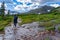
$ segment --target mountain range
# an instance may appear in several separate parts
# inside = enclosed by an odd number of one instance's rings
[[[32,10],[26,13],[47,13],[54,9],[55,9],[55,7],[44,5],[46,6],[43,6],[39,8]]]

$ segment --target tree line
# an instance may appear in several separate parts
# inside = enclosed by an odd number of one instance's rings
[[[5,2],[2,2],[0,10],[0,14],[3,18],[5,15]],[[10,13],[10,10],[8,10],[8,14],[7,15],[11,14]]]

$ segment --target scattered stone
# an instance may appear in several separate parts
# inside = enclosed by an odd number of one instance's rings
[[[0,40],[3,40],[4,36],[3,34],[0,34]]]
[[[44,30],[46,29],[42,27],[37,27],[40,25],[36,22],[32,22],[34,23],[25,24],[21,25],[21,28],[17,23],[17,27],[14,27],[13,23],[11,26],[7,27],[5,27],[5,35],[0,35],[0,40],[4,40],[2,39],[7,40],[46,40],[44,39],[49,38],[49,40],[60,40],[60,37],[59,39],[60,35],[60,34],[59,34],[52,32],[52,34],[56,34],[54,36],[48,33],[50,32],[48,30]],[[56,35],[57,35],[57,36],[56,37]],[[59,35],[59,36],[58,36],[58,35]]]

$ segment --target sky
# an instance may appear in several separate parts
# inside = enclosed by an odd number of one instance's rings
[[[35,9],[39,7],[44,5],[48,5],[53,7],[57,7],[60,6],[60,0],[0,0],[0,8],[3,1],[5,2],[5,9],[8,10],[16,11],[21,12],[25,12],[29,11],[33,9]]]

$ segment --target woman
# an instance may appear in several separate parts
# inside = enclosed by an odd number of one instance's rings
[[[14,15],[14,26],[16,27],[18,20],[18,19],[17,15]]]

